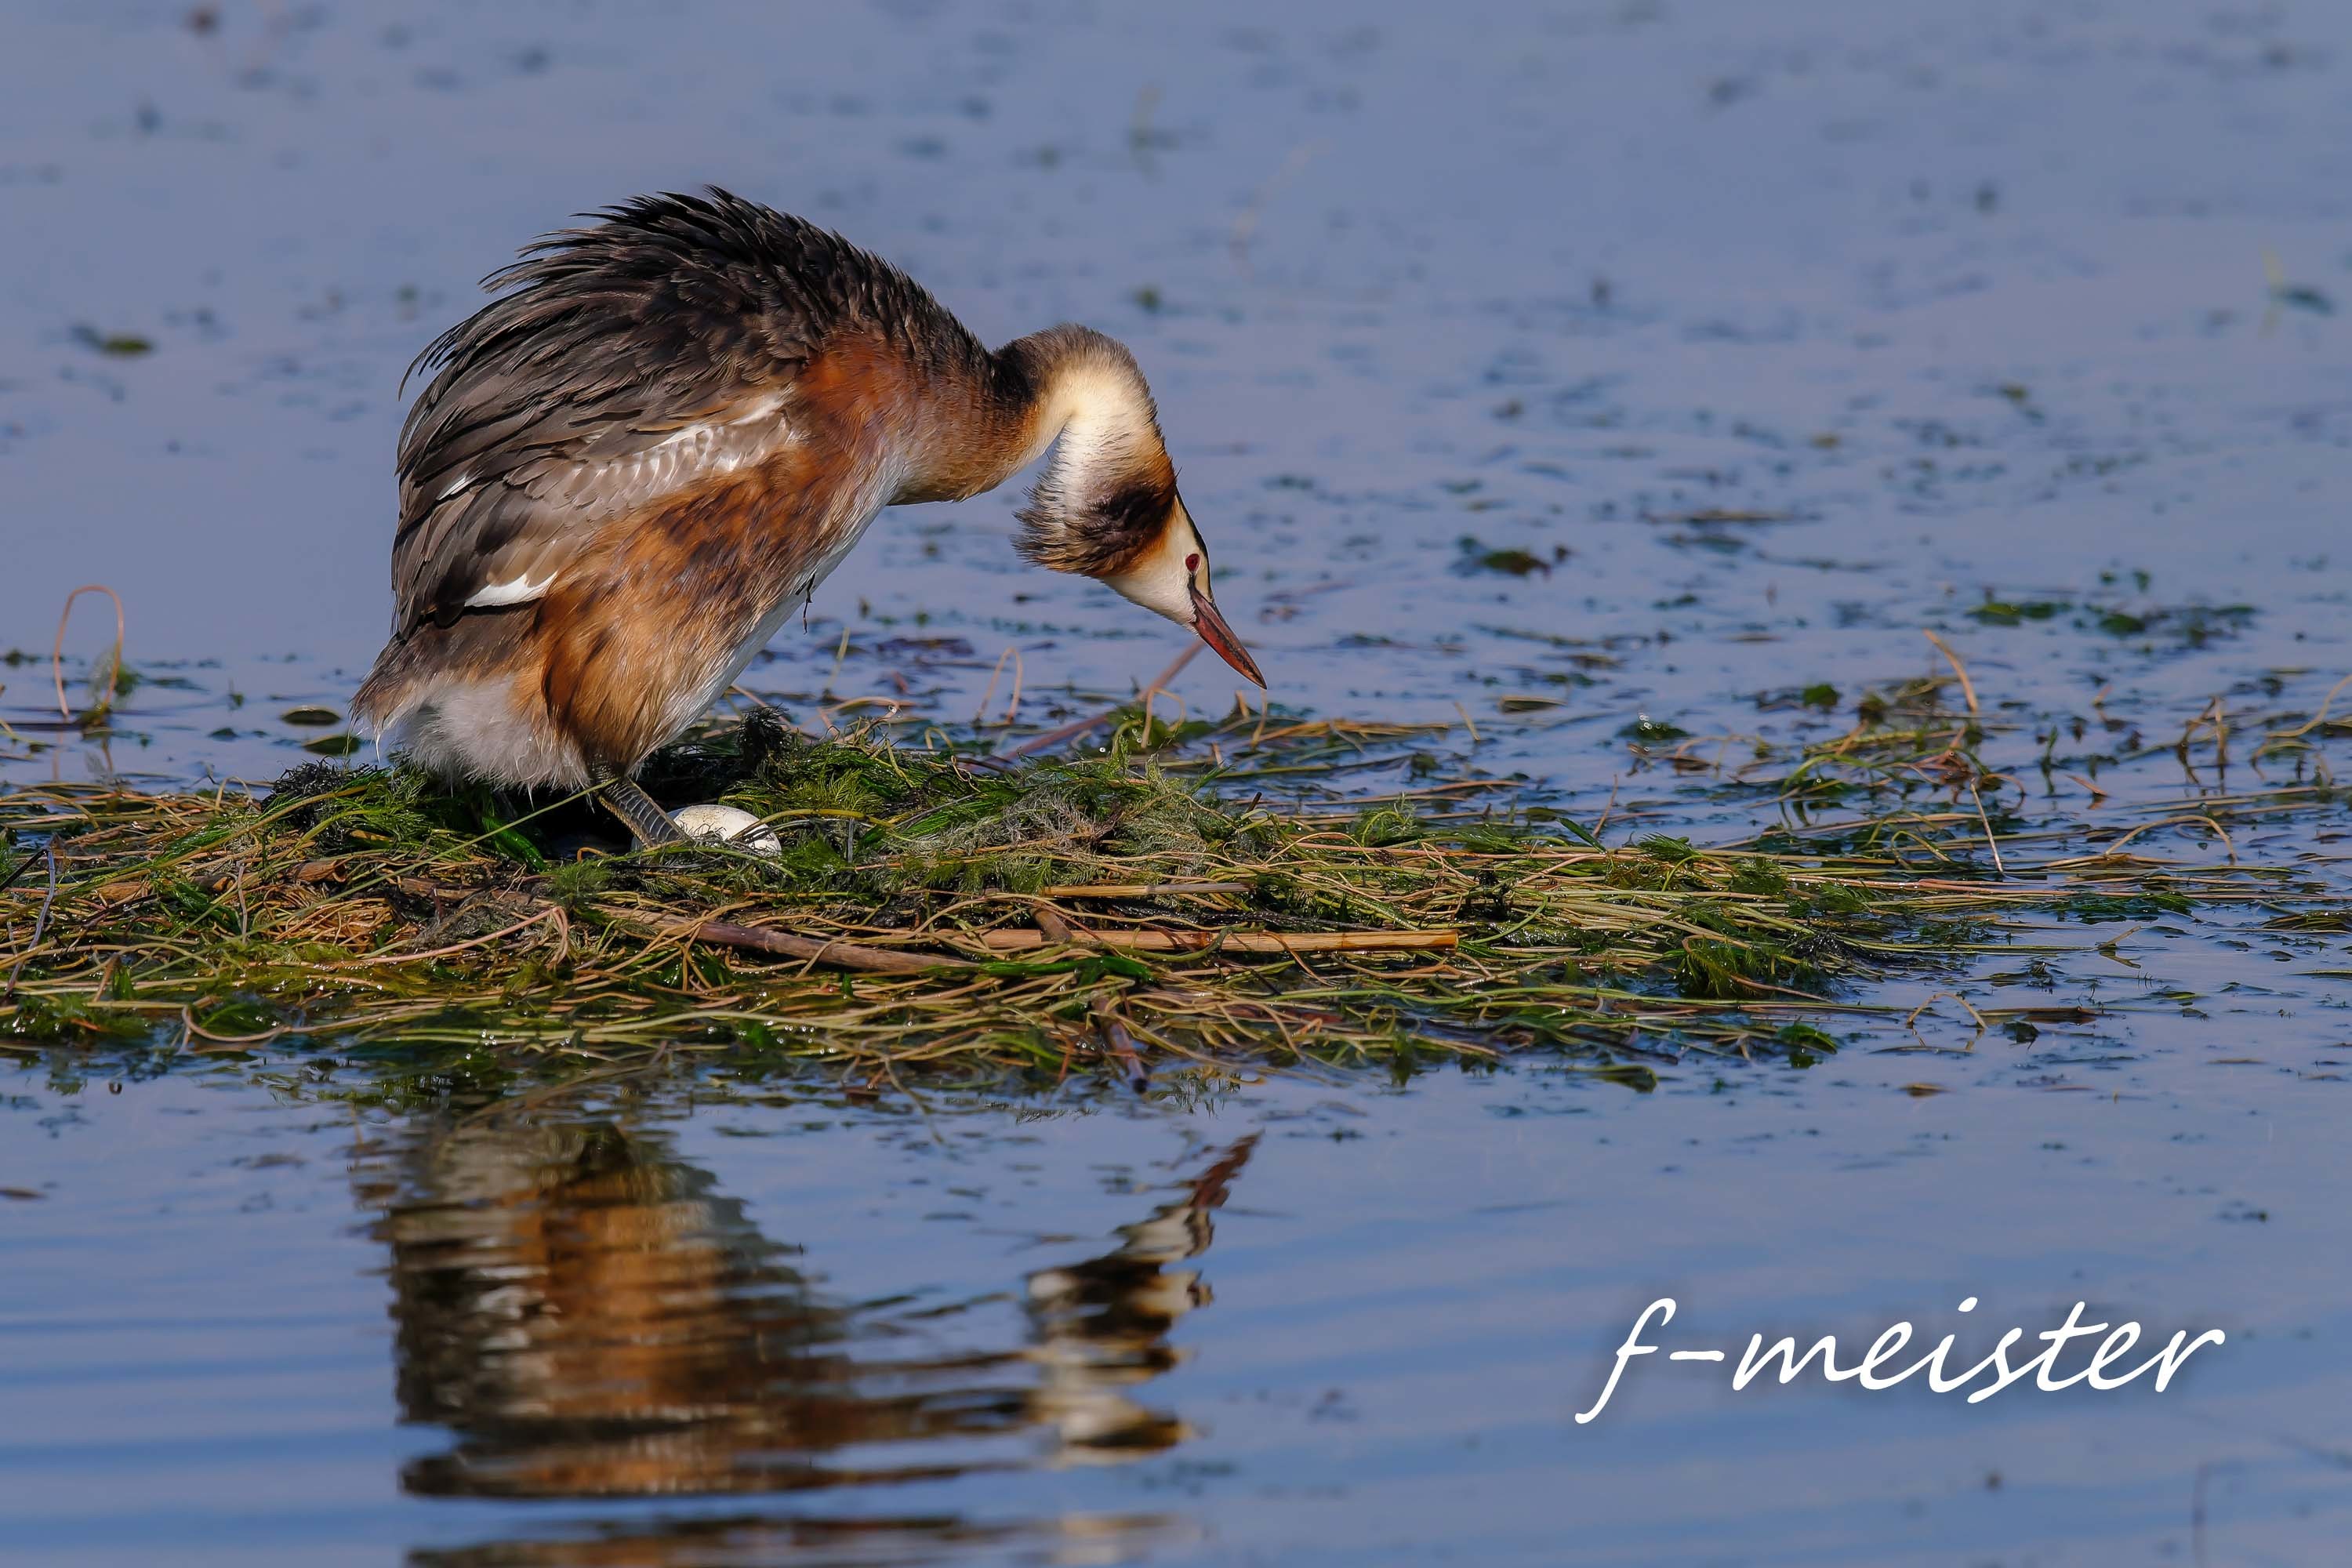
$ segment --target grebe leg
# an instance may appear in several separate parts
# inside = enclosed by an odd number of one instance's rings
[[[596,795],[602,805],[625,824],[641,847],[649,848],[691,841],[688,835],[637,784],[629,778],[607,778],[597,786]]]

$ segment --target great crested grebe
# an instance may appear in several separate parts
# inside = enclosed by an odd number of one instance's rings
[[[929,294],[888,263],[813,225],[711,187],[707,195],[642,196],[539,241],[484,286],[505,293],[434,342],[416,363],[436,372],[409,413],[399,441],[393,635],[352,702],[361,722],[437,773],[519,786],[593,787],[644,843],[674,841],[681,831],[632,781],[639,763],[707,710],[890,504],[965,499],[992,489],[1051,448],[1054,454],[1020,519],[1019,550],[1039,565],[1095,577],[1133,602],[1189,627],[1252,682],[1265,682],[1213,601],[1208,553],[1180,497],[1149,388],[1127,348],[1090,328],[1059,325],[989,351]]]

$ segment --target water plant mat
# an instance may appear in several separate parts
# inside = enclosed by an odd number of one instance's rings
[[[1371,800],[1264,803],[1265,784],[1339,729],[1305,723],[1228,763],[1210,726],[1178,767],[1122,742],[1090,758],[1002,763],[894,742],[881,729],[819,742],[758,717],[665,756],[647,776],[666,801],[722,797],[775,826],[782,857],[698,847],[626,853],[591,804],[450,791],[404,770],[311,763],[263,790],[163,793],[53,783],[1,795],[0,1040],[26,1049],[130,1035],[198,1052],[393,1039],[517,1055],[614,1060],[655,1051],[835,1059],[849,1074],[1147,1071],[1155,1061],[1402,1060],[1541,1049],[1632,1083],[1692,1054],[1815,1058],[1855,1019],[1899,1029],[1906,1011],[1874,996],[1874,978],[1934,974],[2068,920],[2166,919],[2211,904],[2262,904],[2278,920],[2326,918],[2284,870],[2149,858],[2147,840],[2091,850],[2044,833],[1993,841],[1995,820],[1956,785],[1941,807],[1909,801],[1821,833],[1777,832],[1714,849],[1665,835],[1603,836],[1553,811],[1514,809],[1496,780],[1432,781]],[[1961,1008],[1980,1030],[2085,1012],[2057,997],[2044,1006]]]

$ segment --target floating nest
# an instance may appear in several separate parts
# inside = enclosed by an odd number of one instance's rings
[[[828,1061],[866,1084],[913,1070],[971,1077],[1103,1070],[1133,1079],[1170,1062],[1233,1070],[1281,1059],[1412,1062],[1535,1050],[1638,1086],[1692,1054],[1812,1060],[1853,1025],[1902,1016],[1854,999],[1859,980],[1961,963],[2014,915],[2084,899],[2158,898],[2165,909],[2276,894],[2238,868],[2163,871],[2119,856],[1992,865],[1948,847],[1924,859],[1918,813],[1880,837],[1769,837],[1712,850],[1655,835],[1616,845],[1552,812],[1511,809],[1494,780],[1427,781],[1374,800],[1307,797],[1296,786],[1334,761],[1421,738],[1402,728],[1234,721],[1170,730],[1130,711],[1097,755],[1007,763],[866,731],[814,741],[761,713],[661,755],[646,780],[664,800],[723,799],[774,826],[781,857],[694,846],[631,853],[591,803],[446,791],[410,771],[310,763],[262,792],[157,793],[54,784],[0,795],[0,1045],[34,1051],[124,1037],[188,1052],[336,1052],[374,1042],[605,1063],[670,1052]],[[1967,1009],[1979,1029],[2079,1008]]]

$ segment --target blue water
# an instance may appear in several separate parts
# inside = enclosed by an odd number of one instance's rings
[[[1723,758],[1840,732],[1860,690],[1946,670],[1923,626],[1966,659],[2032,821],[2085,834],[2287,775],[2251,752],[2352,669],[2340,487],[2352,426],[2352,12],[2316,5],[320,5],[74,4],[26,3],[0,24],[0,779],[268,777],[303,755],[296,703],[341,704],[382,631],[400,371],[520,240],[630,192],[715,181],[824,220],[903,263],[992,341],[1068,317],[1119,334],[1142,358],[1234,617],[1285,700],[1312,711],[1444,723],[1448,764],[1518,773],[1582,812],[1707,838],[1771,813],[1628,749],[1629,721],[1671,720]],[[2024,952],[1868,994],[1906,1009],[1954,984],[1975,1002],[2096,1002],[2095,1019],[1978,1037],[1951,1003],[1808,1070],[1683,1060],[1642,1096],[1536,1059],[1490,1073],[1169,1075],[1147,1100],[1097,1086],[874,1107],[806,1082],[655,1075],[537,1101],[347,1099],[386,1069],[334,1057],[0,1057],[0,1561],[50,1564],[1028,1563],[2305,1563],[2340,1561],[2352,1510],[2347,1285],[2346,937],[2263,931],[2258,904],[2168,921],[2022,929]],[[889,516],[748,680],[806,720],[835,700],[884,691],[969,719],[1001,650],[1021,649],[1034,717],[1149,679],[1174,644],[1105,593],[1018,563],[1006,496]],[[1865,1342],[1898,1319],[1977,1348],[2067,1312],[2228,1332],[2164,1394],[1730,1386],[1725,1369],[1651,1356],[1580,1426],[1634,1317],[1672,1295],[1669,1348],[1739,1350],[1753,1331]],[[57,607],[82,582],[121,593],[139,687],[104,737],[44,728]],[[2340,889],[2340,805],[2234,822],[2239,856]],[[2240,735],[2226,775],[2163,749],[2217,695]],[[76,682],[111,629],[87,596],[66,639]],[[2013,626],[1968,615],[1986,595],[2075,606]],[[1465,536],[1547,563],[1526,578],[1474,569]],[[1231,685],[1200,659],[1176,689],[1189,707],[1223,710]],[[2168,857],[2215,858],[2194,824],[2140,840]],[[2038,729],[2083,721],[2045,787]],[[1835,716],[1786,700],[1821,680],[1841,689]],[[2145,756],[2076,784],[2097,750]]]

